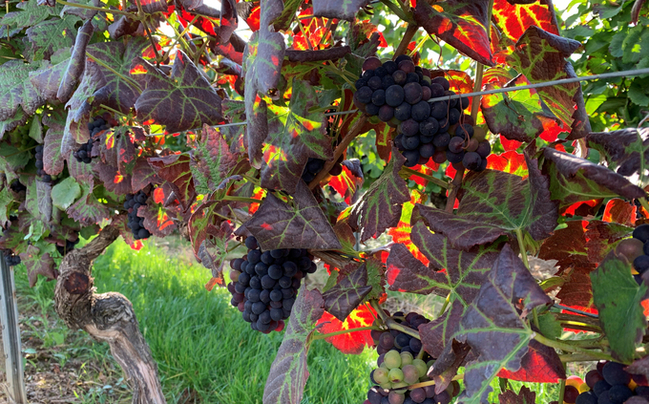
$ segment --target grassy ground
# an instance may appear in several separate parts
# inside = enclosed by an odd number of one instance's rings
[[[97,260],[93,271],[98,292],[119,291],[130,299],[137,314],[140,326],[158,364],[163,387],[169,403],[260,403],[266,378],[283,334],[277,333],[266,335],[253,331],[241,318],[239,312],[229,305],[230,296],[225,289],[205,290],[204,285],[209,277],[208,271],[195,262],[184,246],[147,243],[141,251],[134,251],[119,240]],[[54,403],[52,396],[62,397],[58,402],[93,403],[129,403],[130,396],[121,371],[110,355],[107,345],[94,342],[86,333],[69,331],[53,312],[52,301],[54,283],[40,280],[35,288],[29,289],[23,265],[15,269],[27,359],[27,371],[32,390],[42,389],[41,393],[31,397],[31,402]],[[324,341],[316,341],[309,354],[308,363],[311,375],[307,384],[303,403],[363,403],[369,385],[368,374],[375,364],[376,352],[368,349],[360,356],[345,356]],[[433,318],[443,302],[435,297],[406,294],[397,297],[390,293],[388,310],[416,310]],[[537,402],[549,402],[557,398],[557,385],[528,384],[537,394]],[[523,383],[513,382],[512,386],[516,392]],[[498,402],[496,393],[491,393],[490,402]],[[498,379],[493,384],[495,392],[499,392]],[[587,369],[583,370],[575,373],[582,376]]]

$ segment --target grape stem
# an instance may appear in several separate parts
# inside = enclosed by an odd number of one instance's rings
[[[564,401],[565,389],[566,383],[566,379],[560,379],[559,394],[558,403],[563,403]],[[564,370],[565,368],[565,363],[564,365]]]
[[[409,24],[413,22],[411,17],[410,19],[403,10],[389,0],[380,0],[380,2],[384,4],[387,7],[402,20],[409,23]]]
[[[446,298],[444,303],[439,312],[437,317],[439,318],[440,317],[444,314],[450,302],[451,293],[449,291],[449,293]]]
[[[234,201],[250,203],[260,203],[263,201],[257,199],[251,198],[234,196],[230,195],[225,195],[221,200]]]
[[[369,330],[379,330],[379,328],[375,326],[366,326],[362,327],[354,328],[342,330],[330,333],[322,334],[314,334],[311,339],[314,340],[319,340],[328,338],[349,333],[362,331]]]
[[[87,5],[83,4],[72,3],[62,0],[56,0],[57,3],[67,6],[86,9],[99,11],[111,14],[119,14],[126,15],[136,20],[140,19],[139,17],[129,12],[113,9],[108,9],[97,7]]]
[[[426,180],[439,186],[445,189],[448,189],[449,187],[448,183],[442,180],[427,174],[425,174],[404,166],[404,167],[401,168],[401,171],[410,175],[414,175]]]
[[[400,55],[405,53],[410,42],[414,36],[418,29],[417,24],[413,24],[409,23],[402,39],[395,51],[393,57],[394,59]]]
[[[379,302],[374,299],[373,298],[370,302],[371,305],[378,314],[381,319],[383,323],[387,325],[387,321],[390,319],[379,305],[378,303]]]
[[[421,338],[418,332],[410,328],[398,323],[394,320],[390,318],[388,318],[385,322],[388,328],[396,330],[411,336],[420,340]]]
[[[462,181],[464,173],[464,168],[460,168],[462,169],[456,171],[455,177],[452,179],[450,190],[446,204],[445,211],[449,213],[453,212],[454,205],[456,197],[462,185]]]
[[[592,360],[602,360],[615,361],[612,357],[604,352],[592,351],[579,347],[575,346],[563,341],[554,340],[547,338],[540,334],[536,333],[534,339],[544,345],[551,347],[555,349],[559,349],[563,351],[580,353],[591,356]]]
[[[309,184],[309,188],[312,190],[327,176],[330,170],[338,159],[344,152],[355,137],[359,134],[367,119],[366,115],[362,114],[354,125],[341,141],[337,148],[335,149],[333,159],[326,162],[323,168],[313,180]]]

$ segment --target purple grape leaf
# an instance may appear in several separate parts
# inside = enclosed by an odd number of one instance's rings
[[[629,199],[645,197],[645,192],[639,187],[631,183],[623,176],[618,174],[606,167],[598,165],[582,158],[550,148],[544,148],[543,153],[546,160],[546,166],[544,171],[550,175],[550,188],[552,200],[560,200],[561,207],[570,205],[580,201],[603,198],[611,198],[619,195]]]
[[[222,134],[209,126],[204,124],[202,134],[202,140],[196,144],[196,148],[190,152],[190,168],[193,174],[196,189],[199,194],[209,194],[215,190],[230,174],[235,166],[237,165],[238,155],[230,152],[228,144]]]
[[[636,360],[624,369],[631,374],[639,375],[643,375],[649,379],[649,355],[644,357]]]
[[[295,14],[302,2],[301,0],[285,0],[283,5],[284,9],[282,12],[282,14],[272,21],[273,26],[275,31],[280,31],[287,30],[292,22],[294,18]]]
[[[5,133],[13,131],[16,127],[24,125],[27,121],[28,117],[25,113],[21,107],[17,109],[15,115],[4,120],[0,120],[0,139],[1,141]]]
[[[284,202],[271,192],[266,197],[250,220],[244,224],[245,228],[256,237],[263,251],[284,248],[298,249],[302,248],[314,250],[336,250],[342,247],[333,229],[310,190],[304,182],[300,182],[291,202]]]
[[[592,285],[594,303],[598,310],[600,323],[610,345],[613,357],[621,362],[629,362],[633,360],[637,345],[642,342],[642,338],[647,327],[647,320],[644,314],[641,302],[649,296],[649,289],[644,281],[639,286],[631,275],[631,264],[624,258],[617,258],[612,253],[603,260],[597,269],[590,274]]]
[[[244,95],[247,119],[246,134],[251,165],[256,168],[261,168],[261,146],[268,133],[267,110],[267,104],[264,98],[278,99],[280,95],[278,89],[286,47],[282,34],[270,31],[270,26],[274,20],[282,15],[284,3],[280,0],[267,0],[260,3],[260,29],[252,35],[244,51],[242,64],[245,76],[245,86]],[[226,56],[230,59],[237,61],[232,57]]]
[[[37,179],[36,184],[37,196],[39,216],[43,222],[47,224],[51,221],[52,217],[52,199],[51,195],[52,191],[52,185],[51,183],[39,181]]]
[[[86,74],[90,74],[98,81],[97,90],[94,94],[95,100],[94,105],[102,104],[127,114],[136,103],[145,85],[144,75],[131,73],[141,62],[140,56],[149,43],[145,38],[131,38],[126,46],[121,42],[106,42],[93,44],[88,47],[88,54],[99,62],[89,59],[87,66],[88,70]]]
[[[87,182],[81,182],[82,194],[80,198],[71,206],[67,209],[68,216],[85,226],[101,223],[100,222],[111,217],[111,211],[96,198],[93,193],[94,181],[91,180]]]
[[[168,8],[167,2],[163,0],[130,0],[128,2],[134,6],[139,2],[141,5],[143,13],[152,14],[160,12],[167,12]]]
[[[399,172],[405,161],[404,157],[397,149],[393,147],[390,160],[380,177],[371,184],[367,192],[353,205],[348,222],[361,228],[360,242],[364,242],[370,238],[379,236],[388,228],[397,226],[401,215],[402,205],[410,200],[410,196],[406,182],[400,177]]]
[[[224,120],[221,114],[221,99],[202,73],[184,52],[179,51],[175,58],[170,78],[154,72],[158,70],[152,66],[148,66],[147,86],[135,103],[138,119],[145,120],[152,119],[159,124],[165,125],[168,132],[173,133],[201,127],[204,123],[214,125]],[[141,63],[148,64],[142,60]]]
[[[63,136],[64,127],[59,122],[51,122],[45,136],[44,142],[43,159],[44,164],[43,169],[48,175],[58,175],[64,170],[64,158],[61,153],[61,144]]]
[[[503,368],[513,372],[520,370],[521,360],[528,350],[529,341],[533,338],[534,332],[523,319],[536,307],[549,304],[553,301],[545,294],[515,252],[507,243],[500,253],[479,292],[462,317],[459,328],[452,338],[471,347],[471,353],[477,358],[466,363],[464,378],[466,389],[459,399],[466,403],[486,403],[486,397],[491,390],[490,383]],[[437,360],[446,363],[445,355],[451,355],[451,344],[447,344],[446,349]],[[445,369],[437,369],[436,372],[443,372]]]
[[[86,60],[86,52],[87,46],[94,32],[94,28],[92,24],[92,20],[88,20],[78,30],[73,49],[72,54],[68,62],[67,67],[61,78],[59,86],[57,90],[56,98],[62,102],[67,102],[71,96],[84,71]]]
[[[107,30],[111,38],[115,40],[122,38],[124,36],[129,35],[133,37],[136,37],[145,35],[145,31],[144,27],[140,21],[129,18],[128,16],[122,15],[116,19],[113,23],[108,26]]]
[[[99,161],[93,165],[93,171],[97,176],[109,192],[112,192],[118,195],[125,195],[133,192],[131,186],[131,175],[124,175],[119,172],[118,168],[108,162]]]
[[[213,226],[209,226],[209,233],[210,239],[202,242],[199,247],[196,256],[203,266],[211,270],[212,277],[217,279],[217,283],[221,286],[225,286],[225,282],[223,276],[223,270],[228,254],[227,247],[228,243],[233,237],[233,229],[227,221],[222,221],[220,227]]]
[[[607,160],[609,168],[616,170],[619,175],[630,176],[636,173],[645,174],[648,167],[646,162],[649,158],[649,128],[628,128],[626,129],[608,132],[589,133],[586,138],[588,146],[597,150],[605,156]]]
[[[94,75],[88,74],[91,68],[90,60],[86,60],[85,72],[79,85],[65,106],[69,111],[67,115],[64,134],[62,142],[64,146],[71,145],[72,141],[81,144],[86,143],[90,137],[90,133],[87,126],[90,120],[90,115],[93,105],[94,95],[97,89],[101,84]],[[62,153],[66,153],[72,148],[67,149],[62,146]]]
[[[528,388],[526,386],[522,386],[520,389],[518,394],[511,390],[507,390],[503,392],[498,395],[498,399],[499,403],[504,404],[536,404],[536,393],[532,391]]]
[[[550,33],[532,24],[525,32],[516,44],[514,53],[508,57],[508,63],[527,78],[532,83],[546,82],[559,79],[576,77],[572,64],[566,59],[581,46],[580,42]],[[572,129],[567,139],[571,140],[583,137],[592,130],[586,112],[580,83],[570,83],[540,88],[536,90],[545,103],[559,119]]]
[[[263,404],[297,404],[301,402],[306,382],[309,376],[307,365],[307,355],[311,342],[310,337],[313,332],[316,323],[324,313],[324,301],[318,289],[308,290],[303,283],[300,289],[291,313],[282,343],[272,364],[263,394]]]
[[[490,40],[487,33],[489,0],[475,0],[471,1],[461,0],[448,0],[436,3],[434,8],[426,2],[417,2],[414,12],[415,21],[431,35],[435,35],[464,54],[485,65],[494,66],[493,57],[491,51]]]
[[[149,164],[155,169],[158,176],[170,185],[185,210],[193,203],[196,196],[196,192],[190,167],[190,156],[186,153],[183,154],[176,154],[163,157],[152,157],[148,158]]]
[[[143,189],[150,184],[161,184],[163,181],[156,173],[150,165],[145,157],[138,157],[135,163],[132,174],[131,179],[131,187],[133,192],[137,192]]]
[[[0,25],[9,26],[15,26],[18,28],[25,28],[34,26],[52,16],[56,16],[60,13],[60,8],[43,7],[37,4],[37,0],[28,0],[16,4],[15,7],[22,11],[15,11],[5,14],[0,21]]]
[[[155,236],[163,238],[167,236],[177,229],[175,222],[170,218],[167,212],[161,204],[157,204],[150,197],[146,205],[141,206],[138,210],[138,217],[144,217],[144,227],[152,233]]]
[[[591,220],[586,227],[585,237],[588,241],[586,242],[588,258],[591,263],[598,264],[603,261],[607,254],[616,247],[617,242],[631,235],[634,229],[630,227],[613,222],[606,222],[598,220]]]
[[[321,295],[324,299],[326,311],[330,313],[340,320],[344,322],[347,317],[365,298],[372,289],[372,286],[367,284],[368,280],[367,267],[363,264],[356,269],[341,280],[334,286]]]
[[[75,36],[75,25],[79,20],[78,16],[66,15],[61,18],[56,18],[45,21],[29,28],[25,32],[29,45],[25,50],[25,57],[31,61],[35,61],[45,59],[49,59],[55,51],[64,48],[69,48],[74,44]]]
[[[127,126],[120,126],[112,130],[103,131],[100,136],[99,149],[99,155],[102,162],[117,168],[117,172],[124,177],[132,172],[138,152],[130,135],[130,128]]]
[[[492,242],[502,235],[513,235],[516,231],[525,230],[536,240],[541,240],[549,236],[556,226],[558,214],[556,204],[550,200],[547,177],[543,176],[537,167],[536,160],[531,160],[525,156],[530,176],[523,181],[519,176],[499,171],[488,170],[467,175],[463,188],[463,194],[456,215],[437,209],[420,205],[416,207],[427,225],[433,230],[447,235],[453,246],[465,250],[477,245]]]
[[[190,239],[195,255],[198,255],[200,248],[204,241],[212,236],[217,240],[223,240],[226,236],[229,237],[232,232],[231,226],[223,217],[224,210],[228,211],[233,202],[229,201],[222,201],[211,200],[205,201],[195,209],[188,221],[188,226]]]
[[[268,111],[272,113],[268,122],[269,132],[264,149],[261,173],[261,186],[268,189],[283,190],[290,194],[294,193],[298,184],[301,180],[302,173],[309,157],[329,160],[333,158],[330,138],[326,134],[326,119],[320,111],[308,112],[318,105],[318,95],[313,87],[306,82],[297,80],[293,80],[291,100],[288,107],[277,106],[272,104],[268,105]]]
[[[53,280],[57,278],[58,274],[54,261],[48,252],[41,254],[40,249],[33,245],[29,245],[25,251],[19,254],[22,262],[26,266],[30,287],[35,287],[37,280],[37,275],[40,275],[44,277],[48,280]]]
[[[2,65],[2,69],[0,69],[0,121],[6,121],[12,118],[22,110],[25,114],[30,115],[34,114],[39,107],[45,103],[45,98],[43,98],[29,79],[29,73],[38,70],[42,64],[34,63],[26,64],[19,60],[10,60]]]
[[[333,18],[345,20],[352,22],[360,8],[365,7],[369,2],[369,0],[351,0],[342,2],[334,0],[313,0],[313,12],[314,16],[318,17]]]
[[[56,63],[52,63],[45,61],[42,62],[42,67],[38,70],[29,73],[29,80],[39,94],[45,101],[52,102],[58,101],[57,95],[62,78],[68,68],[69,59]]]
[[[535,90],[531,89],[499,94],[484,95],[481,100],[481,108],[490,131],[502,135],[508,139],[523,142],[529,142],[539,136],[545,130],[544,123],[556,120],[555,116],[544,104]],[[513,78],[509,72],[499,66],[486,71],[483,81],[485,90],[490,90],[513,86],[520,86],[530,84],[522,75]]]
[[[424,266],[403,244],[394,244],[387,259],[387,278],[391,290],[423,294],[434,293],[444,297],[448,296],[450,308],[443,316],[419,328],[424,348],[434,357],[438,357],[450,341],[453,334],[458,328],[460,319],[468,306],[476,297],[480,288],[498,255],[496,246],[482,247],[476,252],[467,252],[452,248],[448,239],[440,234],[434,234],[419,220],[411,230],[411,240],[429,261],[428,267]]]
[[[76,182],[82,183],[86,182],[93,181],[94,175],[94,167],[98,164],[98,160],[94,158],[91,164],[86,164],[82,162],[78,162],[73,156],[71,156],[72,151],[68,151],[66,158],[70,175],[78,181]]]

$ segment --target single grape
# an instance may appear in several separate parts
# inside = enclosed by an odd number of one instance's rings
[[[393,383],[398,383],[403,381],[404,379],[404,374],[402,370],[398,367],[394,367],[389,370],[388,377],[390,382]]]
[[[382,106],[381,106],[378,113],[379,119],[384,122],[388,122],[389,121],[393,118],[394,114],[394,108],[388,105],[384,105]]]
[[[364,104],[368,104],[371,102],[372,98],[373,91],[369,86],[365,86],[358,89],[358,90],[355,94],[359,102],[363,103]]]
[[[464,156],[462,160],[462,162],[465,168],[471,170],[475,170],[479,169],[480,165],[481,165],[482,159],[478,153],[474,152],[467,152]]]
[[[472,137],[474,133],[473,126],[472,126],[468,124],[460,124],[456,129],[456,136],[459,136],[465,138],[470,138]]]
[[[564,394],[564,401],[567,403],[571,404],[575,403],[576,400],[579,395],[579,390],[575,387],[570,385],[566,385],[565,387]]]
[[[370,103],[365,106],[365,111],[368,115],[373,116],[377,116],[379,113],[380,107],[372,103]]]
[[[420,80],[419,75],[413,72],[414,73],[407,73],[406,84],[409,83],[413,82],[414,83],[419,83]],[[423,87],[422,90],[423,92]]]
[[[427,143],[420,146],[419,153],[420,157],[427,159],[431,158],[435,153],[435,148],[432,143]]]
[[[377,384],[381,384],[385,383],[389,381],[388,376],[388,369],[380,367],[376,369],[375,368],[373,377]]]
[[[402,86],[406,84],[407,77],[407,73],[401,70],[396,70],[392,75],[392,76],[394,80],[395,84],[400,85]]]
[[[402,54],[395,58],[395,61],[397,65],[402,61],[404,60],[408,60],[412,61],[412,58],[409,56],[405,54]]]
[[[251,236],[249,237],[247,237],[245,241],[245,244],[247,248],[253,250],[258,248],[259,247],[257,241],[255,237]]]
[[[389,404],[403,404],[405,400],[405,394],[396,392],[397,391],[390,391],[388,398]]]
[[[390,351],[386,353],[384,358],[384,362],[388,369],[400,368],[401,364],[401,358],[400,353],[396,350],[390,350]]]
[[[400,124],[399,129],[400,133],[401,133],[406,137],[413,137],[419,133],[419,123],[416,121],[412,119],[408,119]]]
[[[425,144],[429,144],[429,142],[432,146],[432,141],[434,137],[435,136],[429,136],[422,134],[419,135],[420,142],[422,145]],[[433,148],[433,153],[434,151],[434,146]]]
[[[411,337],[404,333],[399,333],[395,338],[395,346],[400,349],[404,347],[409,345],[409,341]]]
[[[649,269],[649,256],[645,255],[641,255],[639,256],[633,260],[633,266],[638,273],[642,274]]]
[[[417,103],[422,100],[422,88],[420,84],[412,82],[414,83],[407,83],[404,87],[404,100],[412,105],[417,104]]]
[[[382,66],[380,59],[374,56],[371,56],[364,60],[362,67],[363,71],[372,70],[374,70]]]
[[[645,243],[649,240],[649,224],[642,224],[634,229],[633,234],[632,233],[633,237],[634,238],[638,239],[644,243]]]
[[[426,393],[424,389],[422,388],[417,388],[410,391],[410,398],[416,403],[423,403],[426,398]]]
[[[604,380],[600,380],[593,386],[592,391],[595,395],[599,396],[610,389],[611,385]]]
[[[627,365],[612,361],[605,364],[601,372],[604,379],[609,385],[622,384],[627,385],[631,379],[631,375],[622,369]]]
[[[390,60],[383,63],[383,67],[386,71],[389,74],[393,74],[398,68],[397,62]]]
[[[488,157],[491,152],[491,146],[489,142],[483,141],[484,142],[479,142],[478,145],[477,149],[475,150],[484,160]],[[473,141],[473,140],[477,140],[474,134],[474,138],[470,139]]]
[[[400,354],[400,355],[402,359],[402,367],[406,365],[411,365],[414,359],[413,355],[409,352],[403,352],[403,350]]]
[[[421,122],[419,126],[419,131],[420,131],[422,135],[429,136],[433,136],[438,133],[439,125],[437,120],[431,117],[430,117],[423,121]]]
[[[414,120],[418,122],[422,122],[429,118],[431,109],[430,104],[426,101],[423,100],[412,106],[411,115]]]
[[[621,404],[633,396],[633,392],[625,385],[621,384],[617,384],[612,386],[608,393],[608,397],[610,401],[614,404]]]
[[[411,110],[412,106],[408,103],[404,102],[395,108],[394,115],[394,117],[403,122],[411,118]]]
[[[480,142],[484,141],[486,138],[486,133],[485,129],[479,126],[474,126],[473,129],[474,129],[474,133],[473,138],[479,141]]]
[[[438,101],[431,104],[430,116],[434,117],[436,119],[440,120],[446,118],[448,110],[448,103],[444,101]]]
[[[426,101],[430,99],[431,97],[431,92],[430,87],[426,85],[422,85],[422,100]]]
[[[399,62],[398,63],[398,68],[403,71],[407,73],[414,73],[415,71],[415,67],[414,63],[410,60],[403,60]]]
[[[416,367],[418,371],[419,377],[421,377],[425,376],[428,371],[428,365],[421,359],[416,358],[418,359],[414,359],[412,364]]]
[[[476,152],[477,149],[479,145],[479,143],[478,141],[474,139],[470,139],[467,143],[465,150],[468,152]]]
[[[404,380],[408,385],[414,384],[418,382],[419,378],[417,367],[411,364],[406,364],[408,365],[403,366],[402,370],[404,375]]]
[[[431,79],[431,83],[437,84],[441,85],[444,91],[448,91],[450,89],[450,85],[449,81],[445,78],[441,76],[436,77],[432,78]]]
[[[403,147],[407,150],[413,150],[417,149],[420,143],[419,137],[417,136],[408,136],[410,137],[405,137],[402,141]]]
[[[443,96],[445,91],[444,89],[439,83],[431,82],[431,83],[428,87],[430,88],[431,92],[431,98],[435,98]]]
[[[433,140],[433,144],[436,148],[441,149],[443,149],[447,147],[451,139],[450,135],[446,132],[442,132],[444,133],[439,133],[435,136]]]
[[[403,164],[407,167],[413,167],[419,164],[420,156],[419,150],[414,149],[416,150],[404,150],[403,154],[407,161]]]
[[[645,386],[639,385],[641,386],[636,386],[634,393],[638,396],[642,397],[646,399],[649,399],[649,386]]]
[[[452,153],[459,153],[463,151],[464,145],[464,139],[456,136],[451,139],[450,140],[448,146],[448,151]]]
[[[585,377],[585,380],[589,388],[592,389],[597,382],[603,379],[602,375],[595,369],[588,372]]]
[[[379,346],[383,347],[385,349],[391,350],[394,346],[394,338],[389,332],[386,332],[382,333],[379,339]]]

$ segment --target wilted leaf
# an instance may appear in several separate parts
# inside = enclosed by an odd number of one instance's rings
[[[85,68],[86,62],[86,49],[94,31],[94,28],[90,19],[84,25],[79,28],[75,41],[73,51],[59,85],[56,96],[58,100],[64,102],[68,101]]]
[[[494,66],[490,46],[490,41],[487,34],[489,1],[485,0],[475,0],[471,1],[461,0],[449,0],[435,3],[433,8],[425,1],[417,1],[414,14],[415,19],[429,34],[437,36],[461,52],[481,63],[490,66]]]
[[[256,237],[263,251],[274,249],[285,248],[295,249],[304,248],[315,250],[339,249],[342,247],[336,235],[313,195],[304,182],[300,182],[292,201],[287,203],[279,199],[272,192],[268,194],[251,219],[243,225]]]
[[[372,237],[379,237],[386,229],[398,225],[403,203],[410,201],[410,197],[406,183],[398,174],[405,160],[402,154],[393,147],[392,156],[383,173],[379,179],[373,182],[368,190],[352,208],[350,219],[350,223],[359,227],[361,231],[360,241],[363,242]]]
[[[611,254],[599,265],[598,269],[590,274],[592,285],[594,302],[599,312],[599,319],[603,330],[609,342],[613,357],[622,362],[628,362],[633,360],[636,345],[641,342],[648,323],[644,315],[641,301],[648,297],[648,286],[643,282],[640,286],[636,283],[631,274],[630,263],[624,261],[615,257]]]
[[[560,200],[561,206],[567,206],[579,201],[601,198],[609,198],[619,196],[631,199],[644,197],[645,193],[642,189],[631,183],[624,177],[612,171],[606,167],[595,164],[585,159],[550,148],[544,148],[544,155],[547,160],[547,172],[550,177],[550,192],[553,200]]]
[[[307,355],[310,344],[310,337],[316,323],[324,313],[324,302],[318,289],[308,291],[305,284],[300,289],[291,314],[282,343],[272,364],[263,394],[263,404],[297,404],[301,402],[305,385],[309,375],[307,367]]]
[[[49,253],[42,254],[37,246],[29,245],[25,251],[20,254],[21,261],[26,266],[30,287],[35,287],[37,280],[37,275],[42,275],[48,280],[56,279],[58,275],[54,261]]]
[[[175,58],[170,79],[162,75],[152,66],[148,65],[147,86],[135,103],[138,118],[142,120],[152,119],[162,125],[166,125],[167,131],[172,133],[200,127],[203,123],[213,125],[223,121],[220,104],[221,99],[202,73],[185,53],[178,51]]]
[[[317,330],[321,333],[329,333],[372,325],[377,314],[372,308],[367,305],[362,305],[350,313],[344,321],[339,320],[331,314],[326,311],[317,323]],[[324,339],[330,343],[344,354],[348,354],[357,355],[363,352],[366,346],[372,347],[374,343],[372,339],[370,330],[364,330],[338,335]]]

